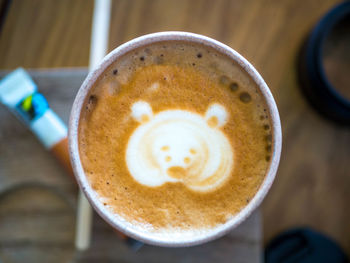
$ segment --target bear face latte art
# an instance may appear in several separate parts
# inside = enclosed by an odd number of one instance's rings
[[[229,176],[232,170],[233,158],[232,148],[229,141],[218,128],[226,123],[227,115],[226,110],[221,106],[216,104],[209,107],[205,117],[187,111],[179,110],[169,110],[163,111],[154,116],[149,104],[142,102],[135,102],[132,107],[132,117],[142,123],[131,136],[127,146],[126,159],[129,171],[136,181],[147,186],[153,187],[162,185],[167,182],[181,182],[192,190],[204,192],[214,190],[222,184]]]
[[[223,224],[233,217],[251,201],[262,183],[269,167],[273,149],[270,119],[265,100],[256,84],[246,72],[239,65],[212,48],[196,44],[177,41],[155,43],[129,52],[111,64],[97,80],[86,99],[79,123],[79,151],[82,164],[90,184],[105,207],[116,216],[152,233],[192,233],[196,231],[206,231]]]

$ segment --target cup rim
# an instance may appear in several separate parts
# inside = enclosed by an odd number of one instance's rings
[[[167,247],[181,247],[197,245],[216,239],[224,235],[244,221],[261,203],[269,190],[274,180],[278,168],[282,145],[282,138],[281,125],[278,110],[273,97],[266,83],[254,67],[242,56],[237,52],[228,46],[214,39],[201,35],[192,33],[177,31],[169,31],[150,34],[139,37],[125,43],[110,52],[95,69],[90,72],[81,86],[73,103],[69,121],[69,129],[68,134],[70,158],[76,179],[81,189],[97,213],[109,224],[114,228],[126,234],[126,235],[148,244]],[[113,213],[106,208],[98,198],[97,194],[90,185],[84,171],[80,158],[78,140],[78,130],[81,111],[86,97],[89,93],[90,89],[102,73],[117,59],[128,52],[141,47],[154,43],[164,41],[182,41],[196,43],[211,47],[235,61],[252,79],[257,85],[267,104],[272,126],[271,128],[273,136],[272,141],[274,145],[269,168],[261,185],[250,202],[231,219],[224,224],[204,233],[176,240],[165,237],[154,236],[150,233],[142,232],[132,228],[131,224],[119,217],[113,215]]]

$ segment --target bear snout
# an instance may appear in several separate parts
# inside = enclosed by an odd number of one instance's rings
[[[187,173],[185,168],[184,168],[180,166],[172,166],[167,169],[167,174],[171,177],[175,179],[179,179],[180,180],[185,178]]]

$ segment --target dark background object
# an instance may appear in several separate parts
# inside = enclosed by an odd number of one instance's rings
[[[323,45],[322,64],[324,72],[328,80],[336,91],[343,97],[350,102],[350,16],[348,12],[348,15],[339,21],[333,28],[330,32],[328,36],[325,40]]]
[[[346,1],[338,5],[332,9],[320,20],[311,33],[302,47],[299,59],[299,80],[303,91],[309,101],[320,114],[340,124],[350,125],[350,83],[346,81],[349,79],[350,59],[350,2]]]
[[[296,228],[283,233],[270,242],[265,251],[265,263],[290,263],[294,262],[303,263],[346,263],[348,261],[345,255],[339,247],[334,241],[323,235],[308,228]]]
[[[0,7],[0,34],[1,34],[4,22],[6,18],[11,2],[11,0],[5,0],[1,2]]]

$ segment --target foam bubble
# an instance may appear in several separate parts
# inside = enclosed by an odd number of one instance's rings
[[[92,111],[96,105],[98,101],[98,99],[96,95],[90,95],[90,96],[87,103],[86,108],[88,111]]]
[[[224,85],[228,85],[230,81],[228,77],[224,75],[220,77],[219,82]]]
[[[152,187],[159,186],[167,182],[182,182],[190,189],[198,191],[208,191],[213,190],[220,186],[229,176],[233,167],[233,151],[229,141],[220,129],[227,121],[227,112],[224,107],[218,104],[211,105],[204,116],[191,112],[183,110],[166,110],[153,115],[151,107],[148,103],[141,101],[133,104],[132,109],[132,117],[141,123],[132,134],[128,142],[126,154],[127,166],[133,178],[141,184]]]
[[[231,83],[229,87],[231,91],[237,91],[239,87],[237,83],[236,82],[232,82],[234,83]]]
[[[248,103],[252,100],[251,95],[247,92],[242,92],[239,97],[240,101],[242,101],[244,103]]]
[[[159,89],[159,84],[160,83],[156,82],[152,84],[149,89],[152,91],[155,91]]]

